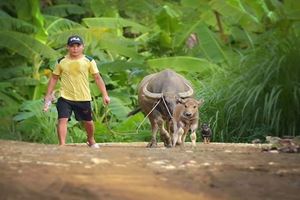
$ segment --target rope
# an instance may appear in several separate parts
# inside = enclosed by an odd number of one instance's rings
[[[171,112],[170,112],[168,107],[164,98],[164,95],[162,98],[168,113],[170,117],[171,120],[173,117],[171,114]]]
[[[155,105],[152,109],[144,118],[140,124],[137,129],[137,133],[138,133],[138,129],[139,130],[141,126],[149,115],[153,112],[153,110],[157,107],[161,100],[161,98]]]
[[[108,130],[113,136],[114,137],[116,137],[114,136],[118,133],[116,132],[115,131],[111,129],[110,124],[110,120],[108,118],[108,114],[109,110],[108,105],[104,105],[104,121],[106,126]]]
[[[137,129],[137,133],[141,126],[149,115],[153,112],[153,110],[157,107],[161,100],[162,99],[169,115],[171,120],[172,118],[173,120],[173,117],[169,109],[165,100],[164,96],[163,95],[161,99],[159,99],[159,100],[147,115],[146,115],[142,121],[139,125]]]

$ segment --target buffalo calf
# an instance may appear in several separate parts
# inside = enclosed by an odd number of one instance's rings
[[[198,127],[198,120],[199,118],[198,109],[204,102],[204,100],[202,99],[198,101],[196,99],[192,98],[188,98],[184,99],[179,99],[177,100],[177,104],[175,107],[173,115],[173,125],[174,131],[172,139],[173,148],[176,144],[184,145],[187,133],[190,131],[191,133],[190,137],[191,137],[193,147],[194,146],[196,146],[196,131]]]

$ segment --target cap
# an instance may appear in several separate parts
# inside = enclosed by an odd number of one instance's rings
[[[68,38],[67,45],[69,46],[73,44],[83,44],[83,41],[79,36],[75,35],[76,36],[72,36]]]

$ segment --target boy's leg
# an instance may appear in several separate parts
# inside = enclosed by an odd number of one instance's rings
[[[65,145],[67,133],[67,127],[68,121],[71,115],[72,111],[70,103],[67,100],[60,97],[57,102],[57,105],[56,105],[58,113],[58,125],[57,129],[59,142],[60,145]]]
[[[78,102],[75,104],[74,105],[74,109],[75,119],[78,121],[82,121],[84,125],[87,135],[87,141],[89,146],[96,144],[94,137],[94,123],[92,119],[92,114],[91,103],[90,101],[86,101],[84,102]]]
[[[59,119],[58,120],[58,129],[57,127],[58,134],[59,144],[62,145],[60,146],[65,145],[65,143],[67,132],[67,128],[68,118],[61,118]]]
[[[85,128],[85,129],[87,133],[87,142],[90,144],[88,145],[92,145],[96,143],[94,137],[94,124],[92,120],[90,121],[83,121]]]

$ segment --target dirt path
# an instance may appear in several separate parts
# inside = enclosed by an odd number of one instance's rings
[[[69,145],[65,147],[59,147],[55,145],[47,145],[0,140],[0,200],[23,199],[103,199],[124,200],[129,199],[148,200],[157,199],[161,200],[170,199],[175,200],[179,199],[200,200],[226,199],[230,200],[241,199],[245,200],[249,199],[298,200],[300,195],[300,154],[290,154],[261,152],[261,146],[246,144],[225,144],[215,143],[207,145],[199,144],[193,150],[189,144],[184,148],[167,149],[162,147],[151,149],[145,148],[146,143],[115,144],[102,144],[101,149],[91,149],[83,145]]]

